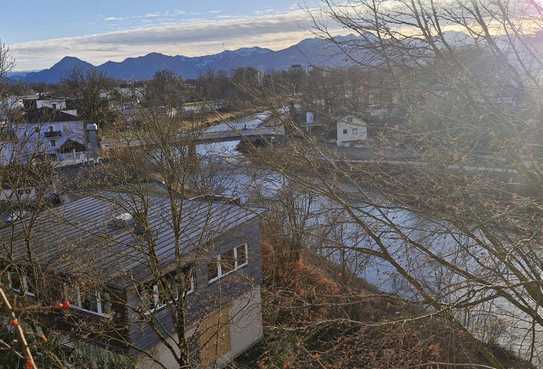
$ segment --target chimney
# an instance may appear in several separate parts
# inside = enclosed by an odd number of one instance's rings
[[[97,124],[93,123],[89,124],[88,123],[86,129],[87,135],[87,150],[89,154],[90,157],[96,159],[98,156],[99,145],[98,142],[98,129]]]

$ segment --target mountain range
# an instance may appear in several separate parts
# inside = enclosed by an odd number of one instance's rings
[[[379,64],[379,57],[372,51],[372,47],[351,47],[363,44],[371,46],[376,40],[370,32],[363,37],[351,35],[336,37],[336,42],[346,47],[339,48],[335,43],[328,40],[316,38],[308,38],[290,47],[276,51],[262,47],[243,48],[232,51],[228,50],[216,54],[193,57],[179,55],[171,56],[158,53],[151,53],[144,56],[128,58],[121,62],[110,61],[96,66],[75,57],[67,56],[48,69],[40,71],[24,72],[16,72],[8,75],[9,80],[30,83],[58,83],[69,76],[75,69],[85,72],[95,70],[113,79],[120,80],[150,80],[158,71],[169,70],[186,79],[194,79],[207,72],[223,71],[227,73],[242,67],[252,67],[264,72],[287,69],[294,65],[299,65],[303,67],[313,66],[327,68],[342,68],[355,64],[354,60],[369,65]],[[524,42],[528,43],[539,50],[543,49],[543,31],[514,43],[525,58],[533,59],[532,55],[525,51]],[[443,34],[448,43],[456,47],[472,45],[473,40],[462,32],[448,31]],[[507,47],[508,41],[503,36],[496,39]],[[418,41],[408,40],[410,48]],[[424,44],[421,44],[419,52],[424,53]],[[397,58],[403,59],[400,53]]]
[[[66,78],[75,69],[85,72],[95,70],[102,73],[111,78],[119,80],[147,80],[152,78],[157,71],[167,70],[171,71],[186,79],[194,79],[209,71],[222,71],[229,72],[241,67],[252,67],[265,72],[275,70],[285,70],[294,65],[328,67],[344,67],[352,64],[349,58],[333,43],[327,40],[315,38],[309,38],[283,50],[275,51],[261,47],[243,48],[233,51],[228,50],[217,54],[193,57],[181,56],[170,56],[158,53],[151,53],[140,57],[128,58],[121,62],[109,61],[101,65],[96,66],[74,57],[65,57],[50,68],[45,70],[19,74],[11,77],[12,79],[28,83],[46,83],[55,84]],[[337,39],[342,43],[359,40],[355,36],[342,36]]]

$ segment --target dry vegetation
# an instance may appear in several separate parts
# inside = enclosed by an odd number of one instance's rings
[[[477,341],[463,329],[436,313],[426,313],[421,307],[392,295],[382,294],[364,281],[351,274],[345,274],[334,264],[307,251],[303,252],[300,260],[293,265],[283,262],[281,255],[286,246],[269,228],[264,231],[263,252],[263,263],[265,275],[265,286],[263,293],[265,339],[236,362],[237,367],[266,369],[279,368],[337,369],[344,368],[431,368],[460,367],[464,368],[493,367],[480,353],[481,342]],[[506,368],[532,368],[530,364],[520,360],[510,353],[498,347],[485,345]]]

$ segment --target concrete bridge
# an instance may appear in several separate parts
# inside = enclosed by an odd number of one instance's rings
[[[179,141],[182,142],[186,141],[187,143],[194,144],[200,144],[233,141],[245,139],[267,139],[272,140],[278,138],[283,138],[285,135],[285,130],[283,126],[277,126],[275,127],[262,127],[243,129],[234,129],[218,131],[207,131],[193,135],[179,136]]]
[[[194,146],[200,144],[241,140],[245,139],[250,140],[259,139],[263,139],[272,141],[276,139],[281,139],[285,137],[285,129],[281,126],[275,127],[261,127],[245,129],[233,129],[217,131],[205,131],[192,134],[180,135],[171,141],[172,144],[185,144],[188,146]],[[123,142],[115,141],[108,141],[102,142],[102,148],[106,151],[114,147],[130,147],[147,146],[151,143],[135,139]]]

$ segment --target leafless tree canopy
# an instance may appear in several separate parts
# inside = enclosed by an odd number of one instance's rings
[[[238,70],[229,81],[224,75],[211,73],[203,77],[196,88],[213,97],[228,84],[244,103],[267,108],[274,121],[285,126],[289,144],[262,148],[249,144],[244,163],[253,174],[264,167],[281,186],[272,197],[256,194],[252,200],[267,208],[267,288],[269,343],[259,354],[261,367],[305,367],[309,368],[450,366],[476,367],[483,361],[487,367],[504,368],[508,365],[493,347],[502,346],[535,366],[542,366],[543,312],[543,203],[540,190],[543,177],[542,151],[541,59],[543,7],[532,1],[471,1],[363,0],[343,2],[323,0],[321,12],[315,18],[316,33],[338,46],[351,68],[340,70],[292,71],[264,76],[252,69]],[[176,338],[160,330],[159,324],[141,309],[133,312],[160,337],[180,368],[195,367],[190,339],[185,337],[187,326],[185,293],[190,286],[188,264],[209,262],[204,257],[188,260],[182,249],[187,199],[209,200],[227,186],[226,170],[196,155],[196,139],[207,124],[185,119],[182,112],[184,81],[164,72],[148,83],[145,103],[129,130],[114,133],[117,145],[109,151],[107,161],[97,167],[71,191],[114,199],[101,193],[124,193],[121,206],[133,213],[139,228],[135,232],[141,257],[149,265],[149,283],[171,295],[166,304],[173,316]],[[318,136],[293,117],[297,105],[307,106],[331,126],[343,115],[355,112],[372,121],[371,153],[365,158],[360,147],[343,150],[331,146],[327,135]],[[175,254],[174,282],[161,275],[155,238],[147,219],[151,198],[158,189],[167,200],[167,226],[172,228]],[[438,335],[440,330],[450,329],[447,357],[466,358],[474,363],[441,362],[439,345],[423,346],[416,328]],[[19,180],[37,181],[52,175],[50,168],[13,166],[3,180],[12,187],[22,186]],[[36,276],[40,275],[30,248],[33,222],[48,206],[44,200],[31,208],[25,224],[26,260]],[[102,119],[97,75],[73,79],[86,87],[92,119]],[[0,80],[13,65],[6,46],[0,43]],[[148,287],[133,283],[144,304],[153,297]],[[33,315],[17,305],[6,310],[15,318]],[[13,350],[21,357],[33,360],[24,342]],[[317,259],[329,268],[326,273],[316,272]],[[365,335],[376,337],[370,348],[361,339]],[[8,254],[5,273],[15,264]],[[337,38],[337,28],[353,36]],[[376,286],[363,285],[359,278],[366,278]],[[422,364],[422,357],[436,360]],[[356,359],[367,358],[368,366]]]
[[[541,312],[541,198],[539,193],[541,170],[539,138],[541,134],[541,80],[540,7],[536,2],[481,1],[461,2],[373,1],[323,2],[324,18],[315,17],[316,27],[321,36],[337,44],[352,63],[368,74],[386,76],[392,102],[400,116],[383,118],[381,131],[372,144],[379,150],[371,162],[346,160],[285,118],[285,122],[304,139],[299,142],[293,141],[280,157],[258,156],[287,178],[297,191],[320,199],[313,221],[321,226],[306,228],[306,239],[315,238],[313,246],[321,253],[347,264],[362,273],[380,275],[381,286],[423,303],[430,310],[445,317],[483,341],[498,343],[539,365],[541,358],[539,343],[543,319]],[[403,150],[413,158],[398,164],[390,157]],[[481,345],[481,351],[496,368],[502,364]],[[335,38],[338,26],[356,37]]]

